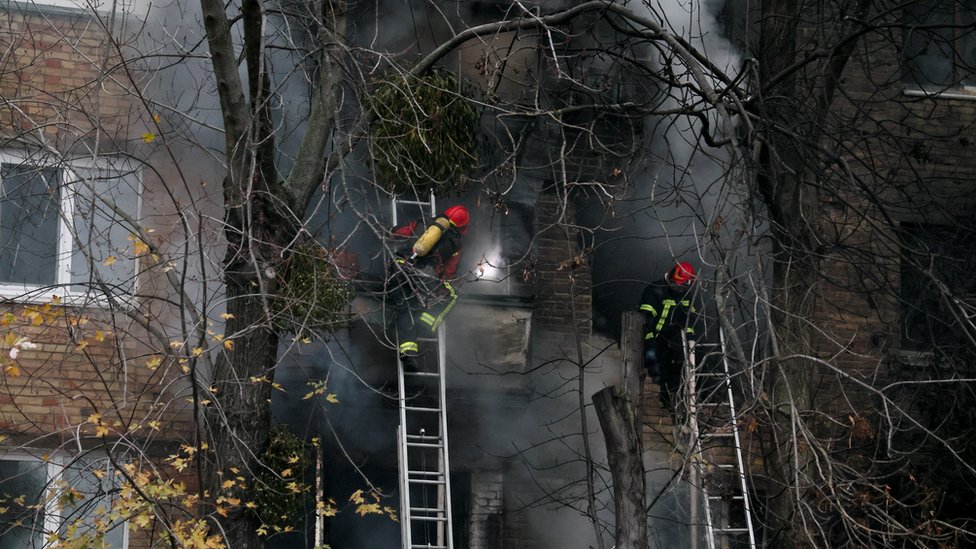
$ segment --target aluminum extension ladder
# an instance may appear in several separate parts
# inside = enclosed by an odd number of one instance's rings
[[[399,421],[397,435],[402,549],[453,549],[451,506],[450,469],[448,446],[446,402],[446,348],[445,327],[442,323],[434,337],[420,337],[417,342],[426,350],[436,348],[436,367],[431,368],[429,362],[421,360],[417,371],[406,371],[398,359],[397,364]],[[394,197],[392,201],[393,223],[397,226],[402,207],[415,207],[425,214],[429,206],[430,218],[436,215],[435,199],[432,193],[429,200],[405,200]]]
[[[720,343],[721,369],[716,371],[702,371],[705,360],[696,360],[697,350],[715,349],[715,345],[689,343],[689,364],[691,371],[688,376],[689,426],[692,444],[693,507],[699,491],[704,496],[701,503],[703,511],[707,549],[721,549],[741,547],[757,548],[756,539],[735,404],[729,360],[725,352],[724,334],[720,331]],[[710,459],[705,455],[711,450],[727,451],[730,440],[734,460]],[[697,534],[692,534],[692,549],[697,546]],[[733,518],[733,508],[737,511]]]

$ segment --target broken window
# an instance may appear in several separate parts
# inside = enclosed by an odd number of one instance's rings
[[[923,0],[906,3],[903,14],[903,25],[902,80],[907,84],[924,88],[944,88],[976,85],[976,0]]]
[[[971,230],[961,226],[923,225],[903,225],[901,236],[902,253],[900,282],[901,320],[901,346],[904,350],[930,352],[937,351],[942,357],[951,357],[970,348],[965,342],[971,334],[971,319],[967,319],[967,305],[976,294],[976,280],[971,275],[976,265],[976,244]]]

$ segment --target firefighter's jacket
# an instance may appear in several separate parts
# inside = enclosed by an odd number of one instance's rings
[[[694,335],[694,328],[692,324],[692,315],[696,310],[692,302],[692,287],[680,287],[669,283],[666,278],[656,282],[649,284],[642,293],[639,310],[645,315],[645,341],[649,342],[660,338],[665,338],[676,343],[680,341],[682,330],[690,337]]]
[[[462,251],[462,236],[457,226],[451,225],[447,230],[443,231],[439,239],[430,252],[423,256],[413,259],[411,263],[415,268],[423,270],[430,268],[436,276],[442,280],[450,280],[456,278]],[[396,253],[398,257],[404,259],[409,258],[411,254],[411,248],[416,238],[420,237],[424,231],[424,227],[415,220],[407,224],[394,228],[394,234],[407,240],[407,244]]]
[[[411,259],[414,244],[424,231],[424,227],[415,220],[407,224],[394,228],[393,233],[404,240],[403,246],[396,253],[396,262],[402,264],[393,271],[392,291],[395,305],[400,357],[415,356],[419,353],[418,332],[435,333],[458,299],[457,293],[449,281],[456,277],[462,250],[460,230],[452,225],[444,232],[426,255]],[[432,285],[426,282],[431,279],[426,273],[429,269],[438,280]]]

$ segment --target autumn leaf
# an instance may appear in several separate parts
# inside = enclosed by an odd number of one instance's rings
[[[334,404],[338,404],[339,400],[336,394],[332,393],[331,393],[326,396],[326,400],[331,403]]]
[[[105,339],[106,333],[100,330],[97,330],[95,334],[95,340],[98,342],[103,342]]]
[[[370,504],[363,504],[358,506],[356,510],[357,514],[363,517],[369,514],[382,514],[381,507],[378,503],[374,503]]]
[[[233,314],[229,313],[223,313],[220,315],[222,319],[227,320],[235,318],[235,317]]]
[[[147,144],[152,142],[156,139],[156,135],[150,132],[145,132],[142,136],[144,140]]]
[[[136,256],[140,256],[144,255],[149,252],[150,248],[140,237],[134,234],[130,234],[127,239],[133,242],[133,251]]]
[[[223,345],[225,349],[229,351],[233,351],[234,349],[234,341],[230,339],[227,339],[223,341]]]
[[[10,364],[5,369],[6,374],[11,377],[18,377],[22,374],[20,368],[16,365]]]
[[[222,484],[222,488],[227,489],[232,487],[235,485],[235,481],[231,480],[225,480]]]
[[[116,256],[112,255],[113,256],[109,256],[101,263],[105,266],[110,266],[114,264],[117,260]]]
[[[162,360],[159,356],[154,356],[147,360],[146,365],[150,370],[155,370],[161,365]]]

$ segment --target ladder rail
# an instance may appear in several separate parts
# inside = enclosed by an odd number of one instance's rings
[[[711,505],[704,484],[706,475],[701,438],[699,434],[698,415],[698,405],[697,398],[698,394],[696,378],[697,371],[696,348],[695,341],[683,338],[688,352],[687,356],[689,373],[688,378],[689,420],[689,427],[694,445],[693,469],[696,474],[693,483],[693,489],[700,489],[705,496],[702,500],[702,507],[705,515],[706,541],[708,549],[715,549],[713,523],[711,512]],[[693,535],[692,549],[696,549],[697,541],[697,536]],[[691,524],[692,530],[696,529],[697,525]],[[697,498],[696,497],[692,499],[693,503]]]
[[[742,447],[741,435],[738,426],[731,369],[728,356],[725,350],[724,332],[720,328],[718,348],[721,352],[722,372],[699,372],[699,363],[695,341],[686,339],[688,377],[689,429],[692,437],[694,461],[692,470],[695,474],[694,488],[701,490],[703,494],[702,503],[706,533],[706,541],[708,549],[717,549],[717,537],[724,535],[747,534],[750,549],[756,549],[756,539]],[[735,456],[735,464],[713,464],[716,468],[733,474],[741,495],[728,498],[724,496],[713,496],[708,493],[708,473],[704,456],[703,439],[722,438],[731,439]],[[742,501],[746,527],[716,526],[711,501],[727,500]],[[730,433],[702,433],[698,414],[704,406],[727,407]],[[719,380],[720,388],[715,388],[728,400],[723,403],[705,403],[697,401],[702,388],[697,384],[698,378],[715,378]],[[693,547],[698,536],[692,535]]]
[[[391,198],[392,223],[395,228],[399,223],[399,206],[401,205],[430,206],[429,214],[431,217],[436,216],[436,200],[432,191],[431,191],[427,200],[420,200],[418,196],[416,200],[401,199],[398,195],[393,195]]]
[[[737,413],[735,405],[729,360],[726,350],[724,331],[720,329],[719,333],[723,367],[725,374],[724,381],[726,388],[732,425],[733,440],[737,465],[737,474],[743,499],[743,507],[749,540],[750,549],[756,549],[756,543],[755,532],[752,521],[751,504],[749,494],[740,434],[737,423]]]
[[[443,493],[443,506],[447,526],[441,525],[446,531],[446,547],[453,548],[451,484],[450,483],[450,468],[446,403],[446,366],[447,362],[446,351],[446,325],[442,323],[438,328],[438,369],[440,376],[440,380],[438,384],[439,398],[441,411],[440,416],[440,426],[442,450],[439,455],[443,461],[441,469],[444,473],[444,486],[438,493]]]
[[[397,374],[399,425],[397,429],[401,517],[401,539],[403,548],[453,549],[451,484],[446,402],[446,325],[440,324],[434,337],[417,338],[418,342],[427,345],[436,344],[437,372],[405,372],[401,362],[397,360]],[[426,379],[432,380],[437,384],[436,403],[424,405],[408,405],[406,377],[419,381]],[[435,196],[432,191],[427,199],[403,199],[395,195],[390,198],[393,226],[400,225],[400,206],[420,206],[423,211],[429,207],[429,216],[434,217],[437,213]],[[439,434],[427,435],[421,426],[419,434],[409,432],[412,419],[420,420],[429,418],[435,414]],[[434,540],[426,539],[423,544],[413,543],[414,525],[429,536],[430,532],[424,524],[435,524]],[[411,487],[418,488],[425,505],[415,507],[411,494]],[[427,489],[435,491],[435,506],[426,505]],[[429,464],[428,456],[437,453],[433,464]],[[414,457],[418,458],[419,464],[411,463]]]

